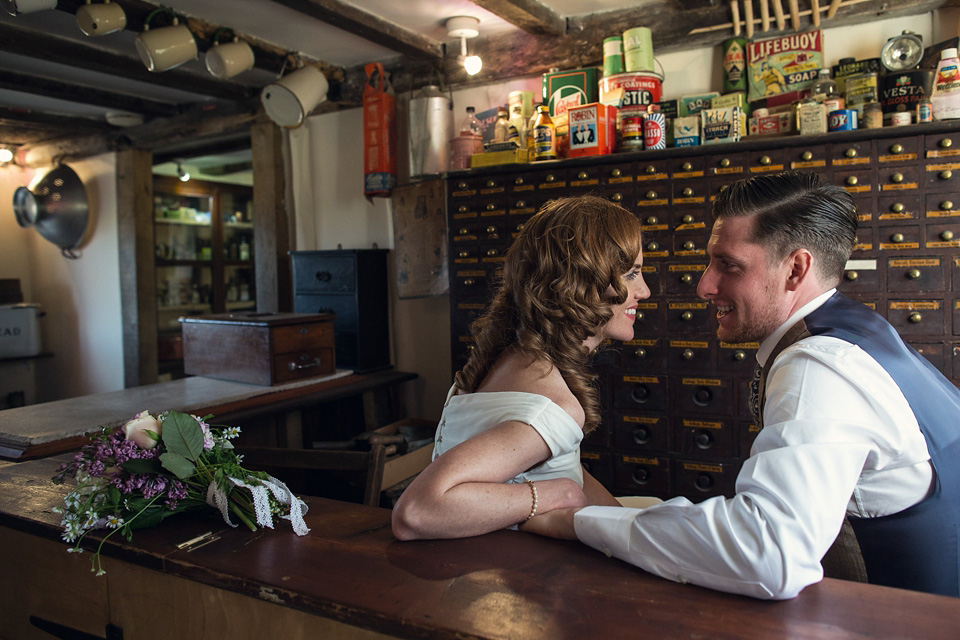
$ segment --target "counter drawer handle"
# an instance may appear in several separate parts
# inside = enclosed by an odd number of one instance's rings
[[[516,177],[514,183],[515,181],[515,185],[523,185],[524,183],[525,182],[523,177]]]
[[[685,241],[683,245],[684,250],[690,251],[691,250],[695,249],[695,243],[692,241]]]
[[[808,151],[804,151],[801,156],[801,160],[807,161],[812,160],[813,156],[812,152]]]
[[[649,225],[654,225],[658,224],[658,220],[659,221],[657,216],[650,216],[646,219],[646,223]]]
[[[615,202],[616,203],[622,202],[623,198],[622,194],[620,193],[616,193],[611,196],[611,201]]]
[[[588,177],[588,173],[585,171],[580,171],[578,174],[578,179],[580,180],[584,180]]]
[[[681,283],[686,284],[688,284],[692,282],[693,278],[690,274],[683,274],[680,279]]]
[[[940,235],[941,240],[946,241],[950,241],[954,239],[954,233],[950,230],[944,230]]]
[[[847,185],[853,186],[858,184],[858,178],[855,176],[849,176],[845,181]]]
[[[693,313],[689,311],[684,311],[680,316],[681,320],[686,321],[691,321],[693,318]]]
[[[904,178],[904,177],[902,173],[896,173],[891,176],[891,181],[894,183],[898,184],[903,182]]]
[[[859,273],[855,270],[850,270],[845,273],[845,278],[849,281],[856,281],[859,277]]]
[[[737,361],[744,361],[747,355],[745,351],[739,349],[734,351],[733,355],[733,359]]]
[[[891,205],[890,210],[895,213],[900,213],[904,211],[905,207],[902,203],[895,203]]]
[[[944,201],[940,203],[940,209],[943,210],[953,210],[954,206],[954,202],[947,200],[949,201]]]
[[[730,159],[725,157],[721,159],[719,163],[721,167],[729,167],[731,163]]]
[[[682,353],[682,355],[683,359],[688,361],[693,360],[695,356],[695,352],[691,349],[685,349]]]
[[[646,249],[651,252],[656,251],[659,249],[659,244],[655,241],[651,241],[646,245]]]
[[[634,353],[634,355],[637,359],[641,359],[645,358],[647,354],[645,349],[641,348],[637,348]]]
[[[919,279],[921,276],[921,272],[918,268],[913,268],[907,271],[907,278],[913,280]]]
[[[898,143],[893,145],[890,148],[891,153],[898,154],[902,153],[903,152],[903,148],[901,144]]]
[[[910,323],[917,324],[922,321],[922,315],[918,312],[913,312],[909,315],[908,319]]]
[[[304,364],[298,364],[294,362],[288,363],[288,367],[289,371],[296,371],[311,368],[322,365],[322,361],[320,358],[316,358],[313,362],[311,362]],[[303,356],[304,358],[307,356]]]
[[[939,146],[942,148],[948,148],[952,146],[952,139],[948,138],[944,138],[939,142]]]
[[[891,241],[894,243],[898,243],[896,244],[903,243],[905,240],[905,236],[901,233],[896,233],[891,236]]]
[[[853,158],[857,157],[858,153],[856,149],[854,148],[850,148],[846,150],[844,155],[848,158]]]
[[[688,187],[687,187],[683,189],[682,194],[685,197],[691,197],[694,193],[692,188]]]
[[[621,177],[622,173],[621,169],[617,168],[611,171],[611,177],[617,178]]]
[[[950,170],[943,170],[938,174],[938,178],[941,180],[948,180],[952,178],[952,171]]]

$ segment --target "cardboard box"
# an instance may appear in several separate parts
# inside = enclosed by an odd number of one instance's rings
[[[528,150],[525,148],[517,148],[513,150],[506,150],[486,152],[471,155],[470,164],[471,168],[475,168],[498,165],[524,163],[528,163]]]
[[[760,117],[753,117],[749,119],[748,135],[752,136],[759,135],[773,135],[793,133],[795,129],[794,125],[795,119],[792,113],[788,112],[782,112]]]
[[[39,324],[38,319],[43,315],[37,304],[19,303],[20,304],[0,305],[0,358],[28,357],[38,355],[41,351],[41,344]]]
[[[751,111],[747,98],[747,94],[744,90],[739,92],[733,92],[721,95],[712,99],[711,104],[711,108],[719,108],[736,106],[740,108],[744,118],[749,118]]]
[[[726,107],[715,109],[711,108],[701,111],[701,144],[705,145],[718,143],[739,141],[744,134],[745,125],[740,107]]]
[[[572,107],[598,102],[600,70],[596,68],[584,68],[543,74],[542,80],[543,102],[549,106],[551,117],[559,116],[565,119],[567,110]],[[559,125],[555,118],[554,123]]]
[[[699,114],[703,110],[712,107],[712,100],[720,95],[719,92],[714,91],[701,94],[682,96],[679,100],[679,116],[681,117]]]
[[[687,146],[695,146],[701,144],[700,124],[701,126],[701,117],[697,115],[677,118],[673,121],[673,134],[674,146],[678,147]]]
[[[333,373],[335,369],[334,314],[278,313],[274,314],[250,312],[181,318],[185,373],[266,386]]]
[[[609,154],[615,152],[616,138],[617,108],[597,103],[574,107],[568,109],[569,142],[569,158],[577,157]]]

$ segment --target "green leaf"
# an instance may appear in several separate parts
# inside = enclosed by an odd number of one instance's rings
[[[189,459],[177,453],[167,452],[160,456],[162,466],[181,479],[185,479],[194,474],[196,467],[194,463]]]
[[[184,457],[196,463],[203,451],[203,445],[204,439],[202,430],[198,422],[186,413],[171,411],[162,423],[162,439],[167,451]]]
[[[121,468],[130,473],[145,474],[157,474],[162,473],[162,466],[158,458],[151,458],[149,459],[130,459],[122,464]]]

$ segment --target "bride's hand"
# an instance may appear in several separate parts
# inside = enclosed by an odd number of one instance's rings
[[[576,540],[577,538],[574,526],[574,515],[582,507],[572,507],[553,510],[536,516],[519,527],[520,530],[548,537],[570,540]]]

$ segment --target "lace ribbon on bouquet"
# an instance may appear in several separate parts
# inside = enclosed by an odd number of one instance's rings
[[[306,525],[302,517],[308,510],[307,505],[293,494],[291,490],[281,481],[268,475],[266,480],[261,480],[256,484],[247,483],[239,479],[231,477],[226,478],[233,486],[245,488],[250,491],[253,498],[257,525],[273,529],[273,521],[269,504],[268,490],[281,503],[289,506],[289,514],[280,518],[290,520],[294,532],[300,536],[306,535],[310,530]],[[226,523],[232,527],[239,526],[230,520],[229,513],[228,499],[226,493],[217,486],[216,482],[211,482],[207,489],[206,502],[220,511]]]

